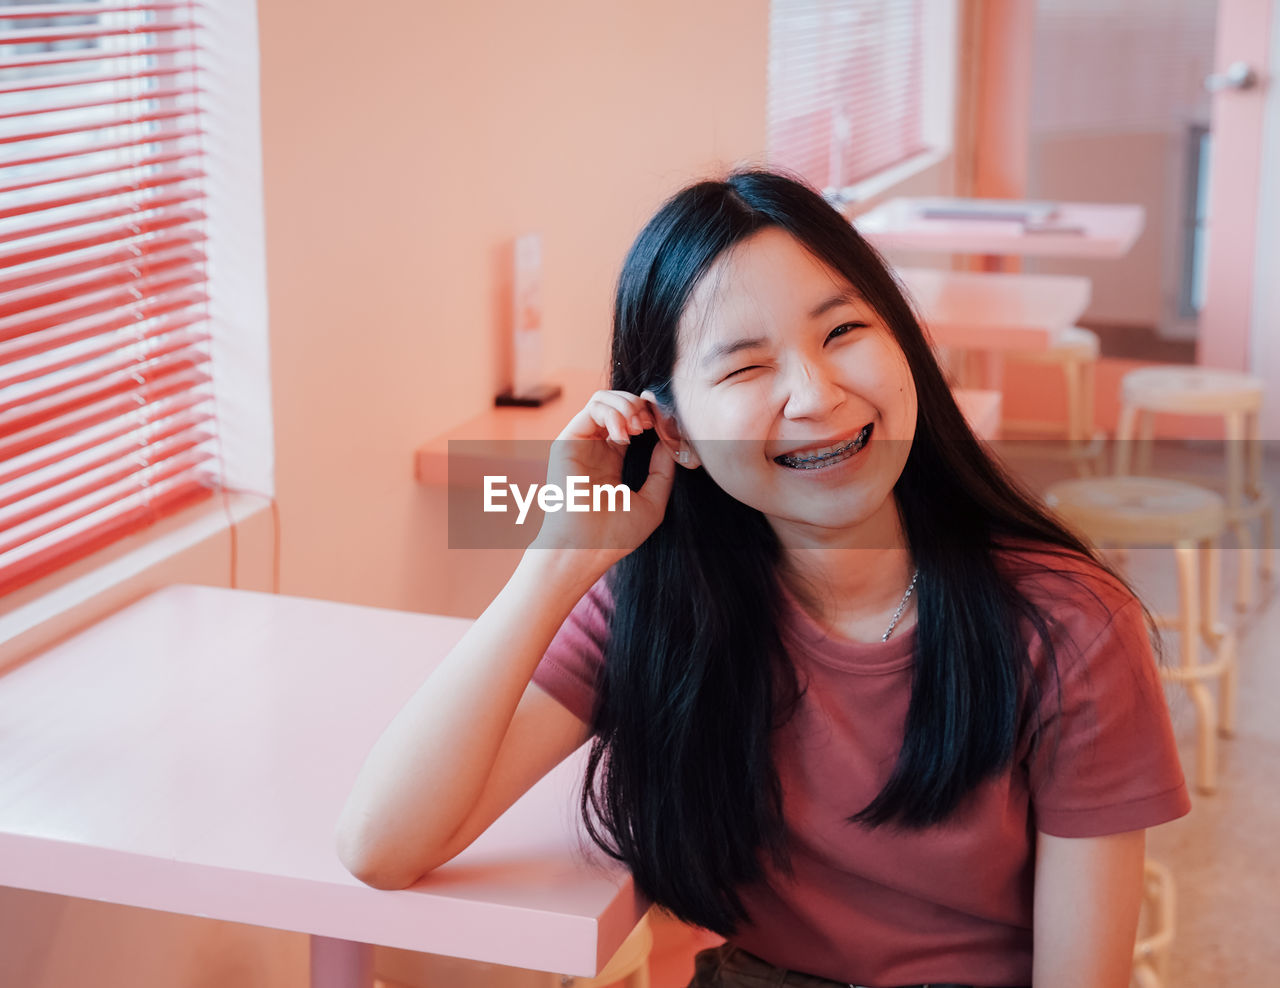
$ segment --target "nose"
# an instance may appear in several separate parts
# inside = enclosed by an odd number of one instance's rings
[[[811,418],[822,419],[837,409],[845,400],[845,392],[829,371],[819,363],[799,360],[792,371],[783,377],[785,392],[783,416],[793,419]]]

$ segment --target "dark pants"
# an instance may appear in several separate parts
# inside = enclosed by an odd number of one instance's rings
[[[726,944],[697,953],[695,960],[695,976],[686,988],[847,988],[847,983],[835,981],[799,972],[778,968],[739,948]],[[909,986],[909,988],[973,988],[969,986],[949,983],[934,983],[924,986]]]

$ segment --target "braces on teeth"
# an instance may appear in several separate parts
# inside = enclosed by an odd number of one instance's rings
[[[775,458],[779,463],[801,469],[814,469],[820,466],[838,459],[846,458],[861,449],[869,437],[869,426],[852,439],[833,450],[829,452],[799,457],[785,455]]]

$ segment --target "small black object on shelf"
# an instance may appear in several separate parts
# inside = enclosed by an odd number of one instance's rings
[[[504,392],[495,397],[495,407],[540,407],[559,397],[562,392],[561,386],[550,384],[540,384],[526,392],[516,394],[510,391]]]

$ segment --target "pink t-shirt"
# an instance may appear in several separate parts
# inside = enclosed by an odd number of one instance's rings
[[[971,792],[948,821],[923,831],[863,827],[846,820],[869,803],[889,778],[901,745],[910,692],[915,626],[882,643],[858,644],[825,631],[788,595],[783,637],[805,690],[793,717],[775,736],[774,755],[783,790],[794,875],[768,872],[769,886],[741,890],[750,915],[732,943],[778,966],[842,981],[880,985],[953,981],[987,986],[1030,985],[1035,832],[1083,838],[1145,828],[1182,816],[1191,808],[1141,608],[1125,590],[1088,565],[1041,556],[1055,568],[1081,572],[1102,603],[1064,577],[1027,576],[1024,586],[1063,626],[1074,647],[1057,647],[1062,693],[1061,715],[1052,691],[1041,702],[1045,727],[1061,730],[1059,737],[1030,755],[1032,721],[1027,710],[1012,767]],[[613,602],[602,580],[585,596],[557,635],[534,675],[534,682],[587,723],[591,716]],[[1032,662],[1043,671],[1040,645],[1033,637]]]

